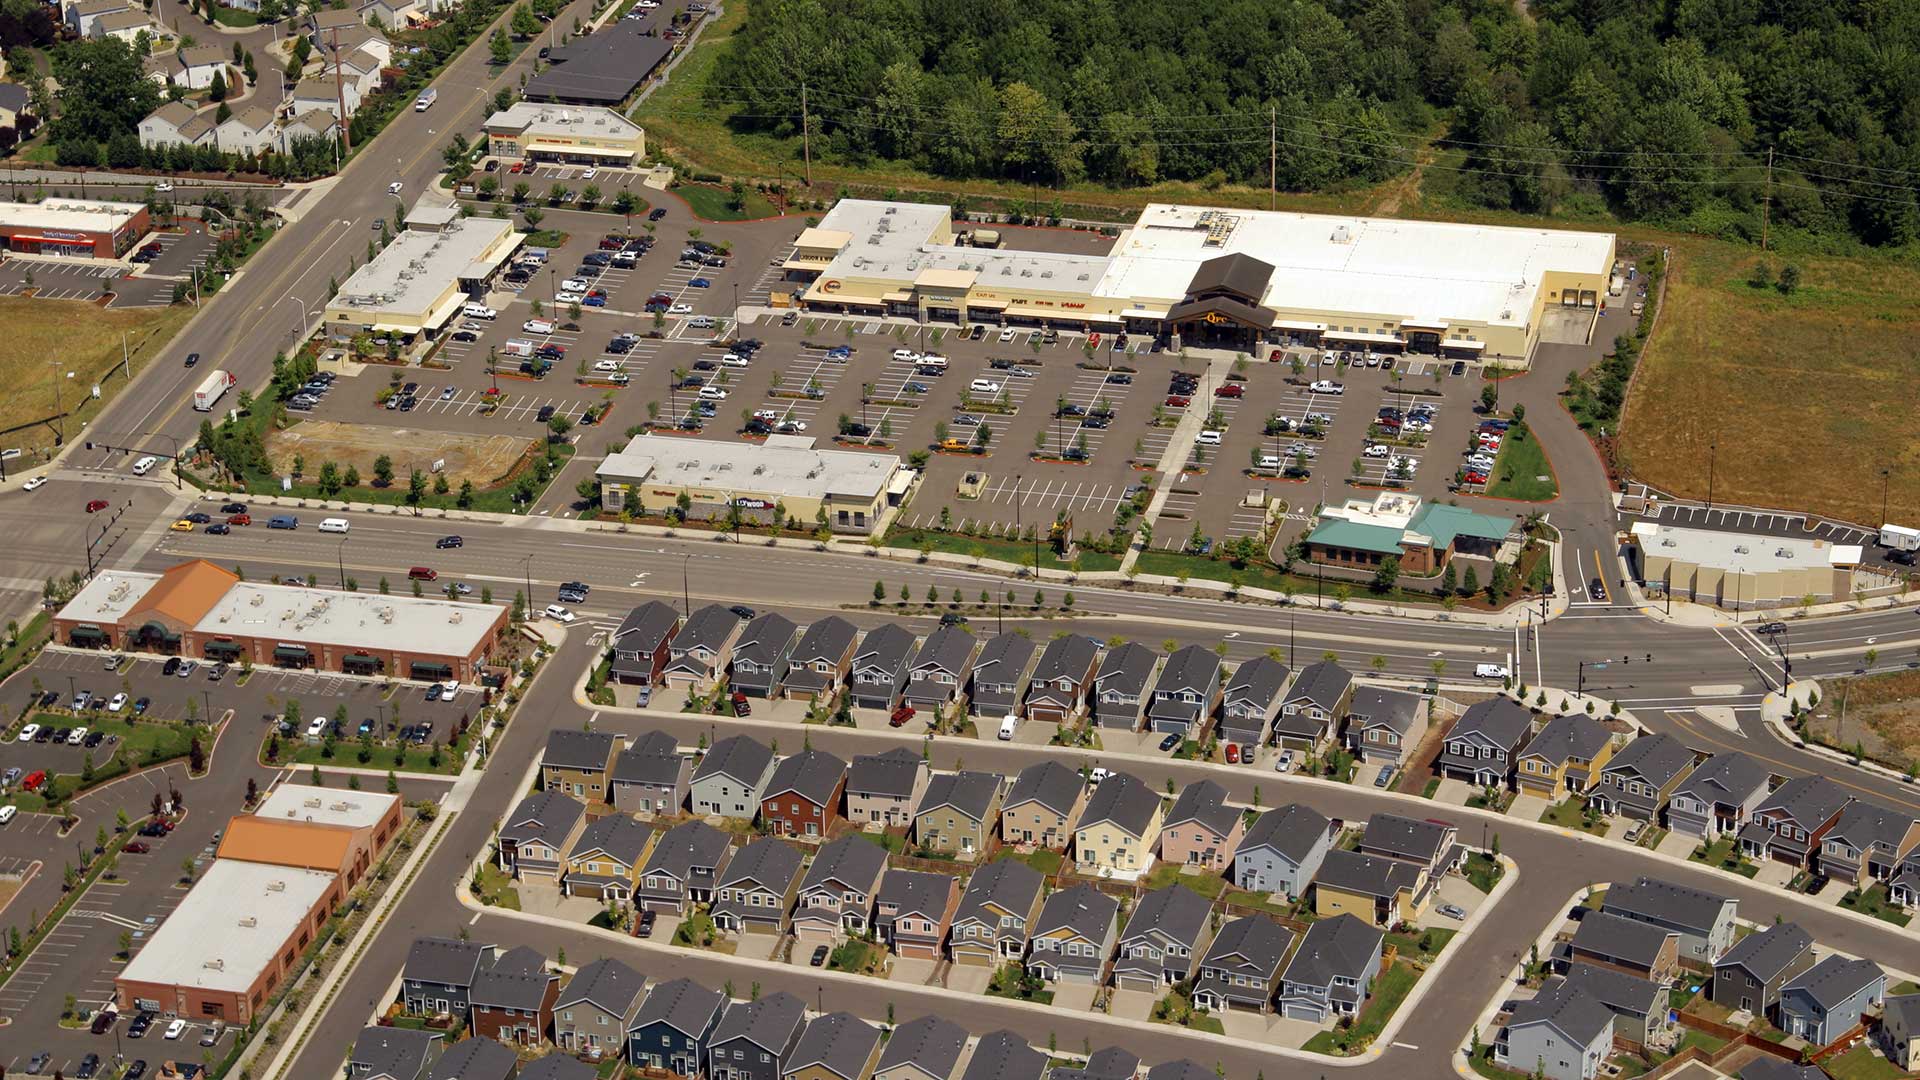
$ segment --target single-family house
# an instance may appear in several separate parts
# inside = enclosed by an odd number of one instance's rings
[[[641,1069],[667,1070],[682,1076],[697,1076],[706,1057],[708,1039],[723,1015],[729,999],[721,992],[707,988],[686,977],[653,986],[627,1030],[627,1063]]]
[[[1003,779],[999,774],[975,771],[935,774],[916,805],[913,816],[913,836],[922,849],[973,858],[988,850],[1000,810]]]
[[[632,608],[608,641],[613,654],[610,670],[611,677],[618,682],[648,686],[657,685],[669,659],[671,644],[679,629],[679,614],[666,602],[655,600]]]
[[[594,1066],[588,1064],[576,1057],[563,1053],[556,1052],[546,1054],[527,1063],[519,1072],[519,1080],[596,1080],[598,1073]]]
[[[1293,803],[1261,813],[1233,853],[1233,882],[1248,891],[1293,899],[1305,894],[1332,843],[1332,821],[1305,804]]]
[[[422,1080],[430,1056],[443,1036],[438,1032],[381,1026],[363,1028],[348,1057],[346,1073],[347,1080]]]
[[[707,752],[693,772],[689,785],[690,805],[694,814],[702,816],[712,815],[751,822],[760,810],[762,797],[774,771],[774,755],[769,747],[747,736],[739,735],[720,740]]]
[[[132,8],[103,14],[93,21],[89,37],[96,39],[113,38],[124,42],[131,46],[137,45],[141,34],[146,33],[150,40],[156,31],[153,17],[142,8]]]
[[[1313,881],[1315,912],[1323,918],[1344,914],[1353,916],[1373,926],[1388,927],[1417,921],[1427,893],[1427,875],[1421,866],[1402,860],[1337,848],[1327,851]]]
[[[838,817],[846,782],[847,764],[833,754],[809,749],[781,760],[766,785],[761,804],[762,823],[777,834],[794,836],[825,837]]]
[[[1280,984],[1281,966],[1293,941],[1293,934],[1274,920],[1256,914],[1228,921],[1210,943],[1201,961],[1191,997],[1195,1006],[1219,1013],[1236,1007],[1264,1014],[1270,1012]]]
[[[761,837],[742,847],[721,873],[710,912],[717,928],[724,932],[785,933],[798,889],[805,858],[799,848],[771,837]]]
[[[1156,992],[1193,978],[1212,936],[1209,901],[1184,885],[1174,884],[1149,892],[1133,907],[1119,941],[1112,975],[1116,988]]]
[[[1100,646],[1093,638],[1078,634],[1068,634],[1050,641],[1032,670],[1026,694],[1026,716],[1032,720],[1065,724],[1078,716],[1085,704],[1087,691],[1094,676]]]
[[[1282,699],[1278,715],[1273,723],[1274,740],[1280,747],[1309,752],[1319,749],[1330,736],[1339,720],[1346,713],[1353,687],[1353,675],[1336,663],[1321,660],[1302,670]]]
[[[982,647],[970,671],[968,699],[970,713],[977,717],[998,718],[1019,713],[1035,648],[1030,638],[1017,632],[1008,631],[990,638]]]
[[[1004,858],[975,871],[968,880],[955,913],[949,937],[949,952],[954,964],[992,967],[1008,961],[1019,961],[1025,954],[1030,930],[1039,913],[1045,877],[1024,862]]]
[[[1279,1004],[1283,1017],[1320,1023],[1332,1016],[1356,1016],[1369,995],[1374,977],[1380,971],[1384,931],[1348,914],[1341,914],[1312,923],[1282,973]]]
[[[1822,838],[1819,855],[1819,872],[1859,890],[1893,877],[1900,866],[1920,843],[1920,822],[1912,813],[1895,810],[1867,800],[1855,800],[1842,810],[1833,826]]]
[[[865,934],[871,922],[871,913],[887,862],[887,850],[857,834],[850,834],[823,846],[805,873],[792,919],[793,932],[802,940],[817,943],[842,934]]]
[[[1615,884],[1605,893],[1604,910],[1608,913],[1652,924],[1680,934],[1680,960],[1705,971],[1734,943],[1737,903],[1735,899],[1697,888],[1642,875],[1631,884]]]
[[[318,140],[327,145],[337,145],[340,141],[342,127],[331,111],[310,109],[296,114],[280,126],[275,149],[283,153],[294,154],[300,151],[303,143],[313,140]]]
[[[807,1026],[788,1057],[782,1073],[782,1080],[867,1080],[878,1061],[882,1041],[880,1029],[844,1010],[815,1017]]]
[[[824,704],[833,700],[850,671],[858,634],[852,623],[838,616],[828,616],[810,624],[792,651],[782,691],[783,696],[792,700],[816,699]]]
[[[1616,1015],[1585,988],[1558,977],[1550,979],[1536,996],[1516,1006],[1494,1049],[1500,1063],[1514,1070],[1542,1076],[1549,1080],[1593,1080],[1612,1051]]]
[[[1006,1029],[1000,1029],[982,1036],[976,1045],[961,1080],[1042,1080],[1049,1063],[1048,1055],[1033,1047],[1026,1038]]]
[[[1556,801],[1566,794],[1584,792],[1613,756],[1614,744],[1611,732],[1597,720],[1581,713],[1567,713],[1553,718],[1526,745],[1517,758],[1516,783],[1521,792]]]
[[[1661,984],[1631,974],[1584,963],[1573,963],[1565,976],[1566,980],[1591,994],[1614,1014],[1615,1037],[1644,1045],[1671,1032],[1667,988]]]
[[[928,787],[930,776],[929,764],[921,754],[903,747],[896,747],[880,754],[855,755],[848,769],[845,788],[846,816],[857,825],[879,824],[890,828],[910,825],[915,806]]]
[[[557,881],[565,870],[564,854],[572,849],[585,826],[585,806],[561,791],[549,789],[530,794],[519,803],[499,830],[497,848],[499,865],[515,878],[545,878]]]
[[[148,147],[191,146],[196,147],[214,145],[215,127],[210,114],[199,114],[187,102],[169,102],[160,106],[138,123],[138,136],[142,145]]]
[[[656,844],[656,829],[625,814],[614,813],[595,819],[583,829],[567,856],[567,868],[561,882],[563,895],[610,902],[626,903],[635,900],[637,871]]]
[[[629,1028],[644,1001],[646,980],[642,974],[616,958],[601,957],[582,965],[562,989],[555,1006],[555,1043],[562,1049],[592,1061],[622,1057]]]
[[[966,686],[971,672],[975,641],[973,635],[962,626],[955,624],[940,626],[924,640],[910,665],[904,695],[905,704],[935,714],[955,703]]]
[[[1367,765],[1402,765],[1425,738],[1428,726],[1428,711],[1425,699],[1419,695],[1363,685],[1352,692],[1347,710],[1345,737],[1348,747]]]
[[[1166,815],[1161,834],[1161,859],[1175,864],[1197,866],[1216,873],[1224,873],[1232,863],[1233,855],[1245,833],[1245,818],[1240,808],[1227,803],[1225,789],[1210,779],[1187,784]]]
[[[480,973],[491,963],[492,946],[470,941],[433,937],[418,937],[411,943],[401,976],[403,1007],[408,1014],[427,1017],[442,1016],[466,1018],[469,1012],[471,988]]]
[[[1387,813],[1376,813],[1369,818],[1358,844],[1358,850],[1363,853],[1384,856],[1408,862],[1420,867],[1430,876],[1437,878],[1455,868],[1464,856],[1464,849],[1458,842],[1458,829],[1452,824],[1438,819],[1415,819]]]
[[[691,904],[708,904],[713,901],[716,884],[733,854],[730,834],[698,819],[677,824],[659,837],[640,874],[635,906],[643,910],[685,915]]]
[[[539,765],[544,788],[551,791],[563,791],[580,800],[594,802],[609,802],[609,783],[613,762],[621,747],[621,740],[614,733],[563,728],[551,730]]]
[[[797,638],[797,626],[793,621],[774,611],[758,616],[747,623],[734,643],[729,668],[729,687],[749,697],[772,698],[779,692],[786,679]]]
[[[1114,772],[1093,790],[1075,827],[1075,859],[1079,873],[1090,875],[1118,874],[1132,878],[1149,870],[1166,812],[1162,798],[1141,780],[1127,773]]]
[[[1880,1028],[1880,1043],[1888,1061],[1901,1071],[1911,1073],[1920,1070],[1920,994],[1887,995],[1883,1002],[1883,1013]]]
[[[1903,909],[1910,911],[1920,906],[1920,859],[1910,856],[1897,869],[1888,882],[1888,897],[1890,902]]]
[[[1026,967],[1032,975],[1048,982],[1100,983],[1115,942],[1118,901],[1083,882],[1047,896],[1033,925]]]
[[[1158,734],[1177,734],[1196,741],[1206,737],[1214,707],[1221,693],[1222,669],[1219,656],[1210,649],[1194,644],[1181,648],[1170,655],[1154,683],[1147,710],[1149,727]]]
[[[130,0],[75,0],[65,8],[65,21],[75,36],[85,38],[94,37],[94,23],[105,15],[131,10]]]
[[[470,1038],[458,1041],[448,1048],[427,1070],[427,1080],[513,1080],[519,1064],[518,1054],[495,1040],[479,1038]]]
[[[508,950],[477,978],[471,993],[473,1031],[475,1035],[519,1047],[539,1046],[549,1038],[554,1022],[553,1010],[560,992],[560,976],[548,970],[545,956],[525,945]]]
[[[667,662],[660,675],[665,685],[698,693],[707,693],[717,685],[719,675],[726,671],[734,648],[746,624],[729,606],[715,603],[704,606],[692,613],[671,640]]]
[[[1122,730],[1138,729],[1148,693],[1148,686],[1159,660],[1158,652],[1136,642],[1129,642],[1107,651],[1091,684],[1092,707],[1095,720],[1100,727]]]
[[[1238,666],[1225,680],[1220,712],[1219,733],[1222,741],[1258,746],[1265,745],[1274,719],[1277,715],[1290,671],[1284,662],[1262,655]]]
[[[1852,798],[1839,784],[1821,775],[1809,775],[1789,780],[1774,790],[1753,810],[1751,819],[1738,833],[1741,850],[1747,857],[1785,862],[1804,870],[1812,869],[1814,859],[1827,832],[1837,823],[1840,813]]]
[[[1663,733],[1641,735],[1613,754],[1599,775],[1599,782],[1589,794],[1589,803],[1604,815],[1620,814],[1638,821],[1658,823],[1664,820],[1664,812],[1671,794],[1692,770],[1696,760],[1694,753],[1679,741]]]
[[[1002,840],[1009,844],[1030,845],[1062,851],[1072,838],[1071,824],[1081,816],[1090,793],[1082,775],[1055,760],[1049,759],[1023,768],[1004,798],[1000,814]]]
[[[850,682],[853,706],[891,711],[905,687],[916,643],[913,632],[896,623],[887,623],[868,632],[853,653]]]
[[[1469,706],[1446,736],[1434,767],[1443,777],[1461,780],[1479,787],[1507,787],[1514,771],[1514,762],[1526,744],[1531,733],[1532,715],[1526,708],[1507,698],[1494,698]]]
[[[691,779],[694,767],[691,757],[681,753],[676,738],[656,730],[644,733],[630,746],[616,754],[609,773],[610,800],[615,807],[625,812],[664,815],[677,814],[686,804],[691,792]]]
[[[1814,965],[1813,937],[1795,923],[1785,922],[1772,925],[1742,938],[1715,960],[1710,999],[1730,1010],[1745,1011],[1771,1021],[1776,1021],[1780,993],[1786,983]]]
[[[926,1015],[907,1022],[894,1029],[883,1050],[873,1074],[873,1080],[954,1080],[959,1059],[969,1039],[966,1029],[943,1017]]]
[[[959,879],[947,874],[888,868],[883,875],[874,907],[874,925],[880,939],[888,943],[897,956],[938,961],[960,899],[961,891]]]
[[[7,82],[0,82],[0,127],[13,128],[19,132],[24,117],[31,126],[32,118],[31,96],[27,87],[19,83]]]
[[[1841,1039],[1860,1025],[1864,1011],[1880,1004],[1885,995],[1886,977],[1881,968],[1871,961],[1830,955],[1783,985],[1779,1005],[1781,1030],[1821,1047]]]
[[[1679,932],[1603,911],[1587,911],[1575,932],[1567,950],[1568,962],[1583,962],[1633,974],[1665,984],[1679,973]]]
[[[1741,752],[1727,752],[1715,755],[1695,768],[1673,791],[1668,804],[1668,825],[1671,830],[1711,843],[1725,836],[1736,836],[1769,793],[1769,772],[1758,762]]]
[[[296,117],[311,111],[321,111],[334,115],[338,120],[343,101],[348,121],[357,111],[361,98],[357,83],[342,80],[338,85],[331,77],[313,76],[300,80],[291,90],[292,112]]]
[[[214,144],[224,152],[251,155],[274,151],[277,143],[276,116],[270,108],[262,105],[248,105],[217,125]]]
[[[184,47],[152,58],[147,67],[148,76],[164,86],[170,83],[189,91],[210,89],[217,75],[225,80],[228,86],[238,91],[238,76],[231,65],[231,51],[218,44],[209,43]]]
[[[706,1077],[710,1080],[784,1080],[787,1062],[802,1033],[805,1022],[805,1004],[792,994],[783,991],[748,1001],[731,1001],[708,1039]]]

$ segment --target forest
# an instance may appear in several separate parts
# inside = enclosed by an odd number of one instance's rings
[[[1905,0],[1222,0],[1196,6],[1148,0],[754,0],[745,26],[726,47],[702,88],[707,105],[729,110],[735,129],[790,137],[800,132],[804,86],[815,158],[854,166],[894,161],[953,180],[986,178],[1061,187],[1090,183],[1125,189],[1167,181],[1268,186],[1270,163],[1281,190],[1318,193],[1374,184],[1424,164],[1426,184],[1469,206],[1641,222],[1757,242],[1765,208],[1773,238],[1830,250],[1911,245],[1920,234],[1920,4]]]

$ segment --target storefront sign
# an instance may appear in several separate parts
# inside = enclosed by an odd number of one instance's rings
[[[761,510],[772,509],[773,504],[767,500],[752,498],[741,497],[734,500],[734,505],[742,509]]]
[[[822,292],[836,292],[841,288],[841,283],[836,279],[829,279],[820,283],[820,288]]]
[[[1208,311],[1203,317],[1203,321],[1210,324],[1219,325],[1227,324],[1231,321],[1229,317],[1218,312]]]

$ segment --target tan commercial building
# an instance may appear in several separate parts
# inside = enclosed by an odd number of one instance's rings
[[[645,131],[616,111],[606,108],[521,102],[489,116],[484,125],[490,155],[501,159],[628,167],[645,157]]]
[[[1825,539],[1746,534],[1677,527],[1644,520],[1633,524],[1630,537],[1640,552],[1640,576],[1646,587],[1656,593],[1666,591],[1679,598],[1736,610],[1794,605],[1809,595],[1818,603],[1851,596],[1854,572],[1864,557],[1859,545],[1836,545]]]
[[[464,217],[454,207],[418,207],[405,218],[406,227],[372,260],[355,271],[326,304],[324,326],[332,336],[346,338],[360,333],[397,334],[407,339],[442,331],[466,303],[483,294],[498,271],[525,239],[510,220],[483,216]]]
[[[1604,302],[1616,248],[1612,234],[1151,204],[1104,255],[1072,254],[974,246],[980,234],[957,234],[948,206],[845,199],[798,239],[782,267],[787,280],[803,284],[796,302],[810,311],[914,318],[919,321],[1138,333],[1178,343],[1259,352],[1261,346],[1292,341],[1334,348],[1418,353],[1523,366],[1545,332],[1555,340],[1584,340]]]
[[[216,857],[335,872],[337,876],[336,904],[365,877],[400,832],[403,802],[395,795],[282,783],[266,796],[252,815],[234,815],[223,833]]]
[[[597,470],[605,510],[616,513],[629,508],[638,514],[663,514],[677,507],[683,493],[691,502],[686,514],[692,520],[725,520],[730,504],[738,506],[747,525],[770,523],[778,513],[811,529],[823,510],[830,529],[843,534],[873,535],[889,508],[900,504],[919,474],[904,468],[897,455],[815,448],[812,437],[775,435],[760,443],[719,442],[658,435],[634,437],[623,450],[607,456]]]

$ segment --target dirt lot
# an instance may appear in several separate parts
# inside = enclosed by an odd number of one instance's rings
[[[529,438],[503,434],[485,435],[316,420],[299,423],[269,436],[268,453],[277,471],[286,473],[295,455],[303,455],[308,473],[317,474],[321,462],[332,460],[343,469],[352,464],[371,483],[375,461],[381,454],[390,454],[396,478],[404,478],[414,467],[429,472],[434,461],[443,460],[443,471],[454,486],[469,478],[480,488],[500,482],[534,444]]]
[[[1815,718],[1809,721],[1809,730],[1832,744],[1851,748],[1857,741],[1869,756],[1895,762],[1920,759],[1920,668],[1829,682]]]
[[[0,385],[9,389],[0,402],[0,445],[31,450],[53,446],[55,433],[52,425],[35,423],[56,412],[51,360],[59,358],[59,405],[72,412],[64,423],[71,437],[127,382],[118,372],[102,383],[102,399],[87,399],[91,387],[122,360],[122,333],[128,334],[136,371],[154,356],[193,312],[192,307],[105,309],[79,301],[40,300],[0,296],[0,323],[7,331],[0,339]]]

